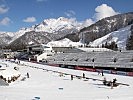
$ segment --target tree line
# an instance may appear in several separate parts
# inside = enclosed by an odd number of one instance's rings
[[[126,43],[126,49],[129,50],[133,50],[133,25],[132,25],[130,30],[131,32],[130,36],[128,36]]]

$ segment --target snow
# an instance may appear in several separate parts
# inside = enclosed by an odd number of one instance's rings
[[[105,20],[109,23],[115,23],[117,21],[115,17],[114,19],[110,20]]]
[[[1,62],[0,61],[0,65],[2,66],[0,69],[0,75],[1,75],[5,78],[7,79],[13,77],[11,76],[16,76],[20,75],[20,72],[16,70],[14,70],[14,67],[16,67],[16,66],[12,67],[14,66],[10,67],[8,66],[9,65],[5,63],[5,64]],[[1,69],[2,69],[2,70],[1,71]]]
[[[12,38],[12,40],[8,40],[7,42],[8,44],[15,40],[16,39],[23,35],[27,32],[33,31],[38,32],[45,32],[57,34],[57,33],[65,30],[69,30],[73,29],[78,31],[79,30],[86,26],[88,26],[92,24],[93,22],[90,20],[89,19],[84,22],[78,22],[76,19],[72,18],[58,17],[60,18],[54,19],[56,18],[45,19],[42,23],[34,25],[28,28],[23,28],[18,31],[13,33],[11,32],[0,32],[0,36],[3,37],[4,37],[8,36]],[[130,31],[130,27],[132,26],[128,26],[124,28],[122,28],[117,31],[112,32],[98,39],[97,39],[89,44],[89,45],[94,47],[101,46],[107,42],[110,43],[113,41],[115,41],[120,49],[125,49],[126,45],[126,41],[128,36],[129,36],[131,32]],[[65,46],[63,45],[69,46],[73,45],[71,46],[83,45],[79,42],[64,42],[67,44],[59,43],[61,42],[52,41],[48,44],[55,46],[57,46],[57,42],[59,46]],[[115,23],[116,19],[112,19],[114,20],[107,20],[107,22],[111,23]],[[98,31],[98,27],[97,27],[92,31],[96,32]],[[32,41],[30,42],[29,43],[29,44],[33,42]],[[126,21],[126,18],[123,20]],[[112,26],[107,26],[110,27]],[[5,40],[6,42],[6,37]]]
[[[6,42],[8,43],[8,44],[15,40],[16,39],[23,35],[27,32],[33,31],[38,32],[45,32],[55,34],[57,34],[62,31],[68,30],[72,31],[73,30],[79,31],[81,28],[91,25],[93,22],[91,20],[87,20],[82,22],[78,22],[75,18],[69,18],[61,17],[57,18],[52,18],[46,19],[42,22],[38,24],[34,25],[30,27],[25,28],[21,28],[19,31],[15,32],[0,32],[0,37],[4,36],[2,37],[5,38],[6,41],[5,35],[6,36],[8,36],[12,38],[12,40]]]
[[[35,42],[31,41],[28,43],[30,45],[34,43]]]
[[[104,74],[104,76],[98,75],[97,73],[93,72],[88,72],[76,70],[66,69],[56,67],[52,67],[47,65],[42,65],[29,62],[25,62],[21,61],[21,65],[19,65],[12,63],[6,61],[0,60],[0,62],[5,63],[10,67],[16,66],[19,67],[19,72],[21,73],[21,77],[16,81],[8,86],[0,86],[0,90],[3,92],[0,92],[0,99],[3,100],[38,100],[34,98],[40,97],[40,100],[133,100],[133,94],[132,96],[133,90],[133,77],[114,75],[108,74]],[[42,68],[55,71],[63,72],[68,74],[81,75],[83,74],[81,73],[85,73],[86,76],[91,78],[102,79],[106,76],[107,80],[111,80],[114,78],[116,78],[118,82],[129,84],[130,86],[119,85],[119,86],[112,89],[109,87],[105,86],[100,82],[102,81],[79,79],[74,77],[73,81],[72,79],[71,81],[70,75],[64,75],[60,78],[59,74],[51,71],[42,70],[41,68]],[[30,77],[31,78],[26,78],[25,82],[20,80],[24,77],[25,77],[27,72],[29,73]],[[37,68],[32,68],[35,67]],[[41,69],[36,69],[39,68]]]
[[[7,36],[13,37],[14,35],[14,33],[12,32],[1,32],[0,30],[0,36],[4,35]]]
[[[56,47],[78,47],[84,44],[80,42],[73,42],[67,38],[64,38],[64,39],[57,41],[52,41],[46,44],[49,46]]]
[[[35,31],[38,32],[43,32],[41,31],[51,33],[55,33],[62,30],[76,28],[74,29],[78,29],[80,27],[76,27],[80,25],[75,19],[70,19],[62,17],[60,17],[56,19],[52,18],[50,19],[46,19],[40,24],[36,26],[38,27],[35,27]]]
[[[1,38],[4,34],[4,36],[9,36],[13,39],[10,41],[8,41],[8,44],[15,40],[16,39],[23,35],[27,32],[33,31],[38,32],[43,32],[54,33],[58,33],[58,31],[71,30],[71,29],[80,30],[82,26],[82,25],[81,23],[76,21],[77,20],[73,18],[67,19],[69,18],[60,17],[56,19],[54,18],[46,19],[42,22],[40,23],[27,28],[21,28],[19,31],[15,32],[0,32],[0,33]]]
[[[111,49],[103,48],[77,48],[79,49],[87,52],[98,51],[113,51]]]
[[[84,27],[91,25],[93,22],[92,20],[87,20],[83,22],[78,22],[75,18],[71,18],[69,19],[64,17],[60,17],[56,19],[55,18],[45,19],[42,23],[38,25],[35,29],[36,32],[44,31],[50,33],[55,33],[59,31],[60,30],[71,29],[75,28],[75,29],[79,30]]]
[[[113,41],[117,43],[118,47],[118,48],[123,49],[125,49],[126,45],[126,41],[128,36],[131,34],[130,29],[131,26],[126,26],[128,27],[122,28],[117,31],[112,32],[102,37],[95,40],[88,45],[95,47],[99,46],[103,46],[101,45],[107,43],[105,42],[109,43],[113,42]]]
[[[11,43],[11,42],[25,34],[27,32],[29,32],[33,30],[33,28],[21,28],[19,31],[15,32],[13,37],[12,40],[7,44]]]
[[[92,31],[94,32],[98,32],[99,31],[99,27],[96,26],[94,30]]]
[[[14,33],[12,32],[0,32],[0,39],[1,37],[0,41],[2,44],[2,42],[7,43],[11,40],[10,39],[9,37],[13,37],[14,35]]]

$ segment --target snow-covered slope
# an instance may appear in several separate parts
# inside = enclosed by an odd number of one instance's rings
[[[10,32],[0,32],[0,45],[5,45],[5,44],[10,42],[12,39],[13,36],[14,38],[14,33]]]
[[[84,34],[84,42],[88,44],[96,39],[100,38],[112,32],[117,31],[122,28],[127,27],[129,25],[133,24],[133,12],[129,12],[129,13],[120,14],[113,16],[104,18],[98,21],[94,24],[93,24],[88,27],[86,27],[80,30],[80,34]]]
[[[3,36],[8,36],[13,37],[14,35],[14,33],[12,32],[1,32],[0,30],[0,34],[1,38]]]
[[[54,47],[78,47],[84,44],[80,43],[81,42],[73,42],[70,40],[66,38],[58,41],[52,41],[47,44],[48,45]]]
[[[122,28],[117,31],[112,32],[100,38],[95,40],[88,45],[96,47],[99,46],[103,46],[101,45],[107,43],[105,42],[109,43],[113,42],[113,41],[117,43],[118,47],[118,48],[125,49],[126,45],[126,41],[128,36],[131,34],[130,29],[131,26],[126,26],[128,27]]]

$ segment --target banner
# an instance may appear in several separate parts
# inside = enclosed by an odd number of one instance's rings
[[[127,72],[127,76],[133,76],[133,72]]]

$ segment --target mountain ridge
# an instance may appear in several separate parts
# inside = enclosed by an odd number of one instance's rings
[[[109,33],[114,32],[112,31],[117,31],[119,29],[127,26],[128,25],[132,24],[133,22],[133,12],[129,12],[129,13],[120,14],[109,17],[104,18],[91,25],[88,27],[86,27],[80,30],[79,34],[84,34],[84,42],[88,44],[96,39],[106,35]]]
[[[40,43],[45,43],[45,44],[51,41],[61,40],[62,39],[67,38],[74,42],[78,42],[80,41],[83,43],[88,44],[93,41],[106,35],[110,33],[118,30],[132,24],[133,22],[133,12],[129,12],[129,13],[120,14],[109,17],[104,18],[91,25],[87,27],[80,23],[79,23],[74,19],[70,19],[62,17],[55,19],[47,19],[42,22],[39,24],[33,25],[32,27],[28,28],[23,28],[14,34],[18,34],[13,37],[8,36],[9,40],[8,42],[5,42],[5,44],[8,43],[8,47],[11,48],[18,48],[18,46],[20,46],[22,47],[18,49],[22,49],[31,43],[37,44]],[[3,43],[4,45],[4,42],[0,42]],[[24,40],[26,41],[23,41]]]
[[[107,44],[105,43],[111,44],[111,42],[115,42],[117,45],[119,49],[126,49],[126,42],[128,37],[130,36],[131,32],[130,30],[132,25],[127,25],[129,26],[120,29],[116,31],[110,33],[102,37],[97,39],[92,42],[91,42],[88,44],[92,47],[103,47],[101,46]]]

